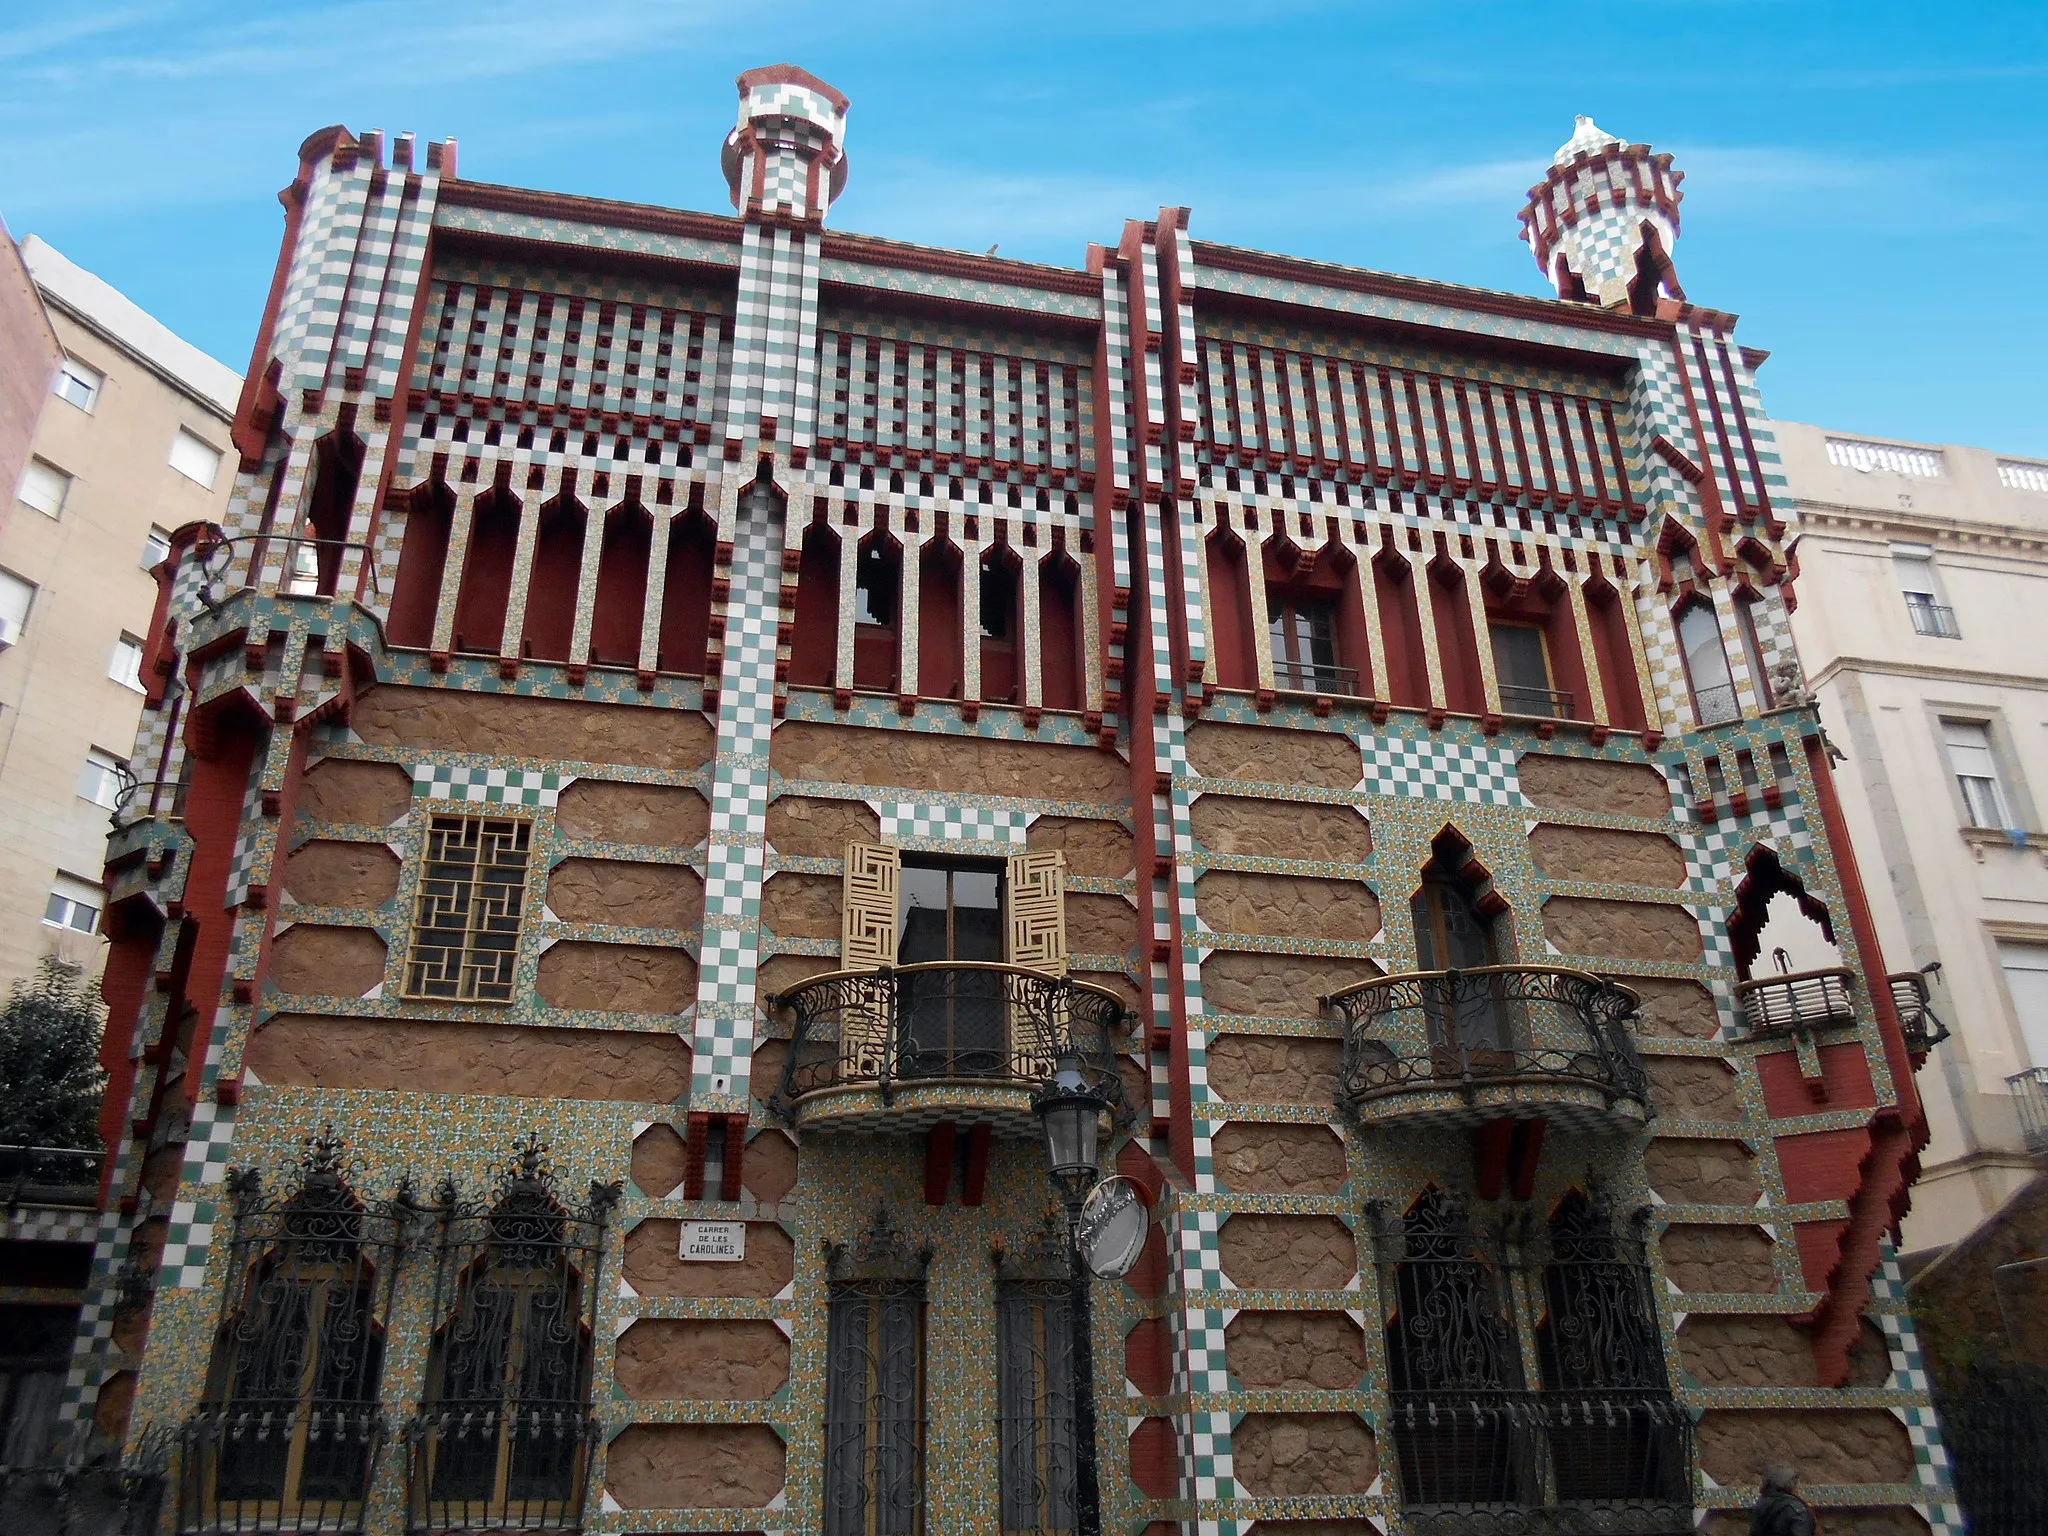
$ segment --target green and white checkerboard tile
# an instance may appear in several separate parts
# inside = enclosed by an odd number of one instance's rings
[[[1392,734],[1364,733],[1356,738],[1363,754],[1364,774],[1360,787],[1369,793],[1398,798],[1429,798],[1508,807],[1526,805],[1520,790],[1514,748],[1459,741],[1447,736],[1412,738]]]
[[[464,805],[497,805],[531,809],[552,808],[574,776],[550,771],[538,772],[464,765],[418,764],[412,770],[414,796]]]

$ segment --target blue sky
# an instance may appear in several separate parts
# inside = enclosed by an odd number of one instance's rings
[[[1772,414],[1843,428],[2048,457],[2048,5],[2039,4],[1567,3],[1316,4],[1309,0],[1051,1],[943,5],[914,0],[343,0],[255,5],[9,0],[0,9],[0,211],[17,237],[35,231],[224,361],[244,368],[282,227],[274,193],[293,175],[299,139],[327,122],[458,139],[465,178],[725,212],[717,155],[740,68],[789,58],[848,93],[851,182],[832,223],[848,229],[1075,266],[1090,238],[1113,244],[1124,219],[1185,203],[1199,237],[1488,287],[1541,292],[1513,216],[1576,113],[1673,155],[1688,174],[1677,268],[1694,301],[1742,315],[1741,339],[1774,353],[1761,381]]]

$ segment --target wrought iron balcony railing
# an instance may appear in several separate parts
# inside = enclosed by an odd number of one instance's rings
[[[1757,1036],[1853,1025],[1856,1021],[1853,973],[1844,966],[1755,978],[1737,984],[1736,993],[1750,1035]]]
[[[66,1149],[16,1145],[0,1145],[0,1196],[7,1206],[36,1205],[91,1208],[97,1205],[106,1153],[97,1149]]]
[[[512,1402],[496,1399],[465,1402],[443,1402],[410,1418],[405,1427],[409,1532],[504,1531],[573,1532],[583,1530],[589,1469],[601,1439],[601,1424],[587,1402],[579,1400]]]
[[[1960,630],[1954,610],[1951,606],[1925,601],[1908,596],[1907,604],[1916,634],[1929,637],[1961,639]]]
[[[2048,1154],[2048,1067],[2029,1068],[2006,1079],[2012,1092],[2026,1147],[2030,1152]]]
[[[224,1536],[229,1533],[321,1531],[356,1536],[364,1531],[369,1490],[387,1427],[383,1407],[373,1400],[238,1399],[202,1407],[182,1424],[178,1452],[178,1536]]]
[[[1360,1121],[1419,1114],[1459,1120],[1503,1114],[1526,1102],[1564,1120],[1622,1118],[1638,1122],[1648,1118],[1648,1081],[1628,1028],[1640,1004],[1634,991],[1590,972],[1551,966],[1496,966],[1387,976],[1348,988],[1324,1000],[1344,1024],[1344,1041],[1337,1091],[1340,1107]]]
[[[1277,689],[1328,696],[1357,696],[1359,674],[1356,668],[1331,663],[1297,662],[1276,657],[1273,661],[1274,684]]]
[[[794,1016],[788,1059],[769,1106],[789,1119],[802,1119],[813,1104],[841,1089],[873,1092],[887,1108],[909,1091],[941,1088],[1033,1091],[1050,1079],[1060,1058],[1071,1051],[1100,1083],[1120,1123],[1131,1118],[1118,1072],[1114,1040],[1124,1021],[1123,1002],[1108,989],[1020,967],[978,962],[945,962],[823,974],[769,1000],[771,1007]],[[1018,1102],[1025,1118],[1011,1129],[1037,1134],[1027,1103]]]
[[[1907,1046],[1917,1065],[1933,1047],[1949,1037],[1949,1030],[1932,1008],[1928,988],[1928,970],[1891,973],[1888,979],[1894,1005],[1902,1026]]]
[[[1509,714],[1538,718],[1571,719],[1574,700],[1573,694],[1568,691],[1502,683],[1498,687],[1503,710]]]
[[[1391,1427],[1408,1530],[1432,1536],[1532,1536],[1595,1531],[1623,1536],[1676,1536],[1693,1530],[1690,1491],[1691,1419],[1669,1393],[1654,1390],[1598,1389],[1556,1391],[1450,1388],[1391,1392]]]

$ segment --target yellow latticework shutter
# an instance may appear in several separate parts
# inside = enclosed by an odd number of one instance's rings
[[[845,846],[840,964],[846,970],[870,970],[895,964],[901,855],[896,848],[852,841]]]
[[[1059,850],[1037,850],[1012,856],[1008,861],[1006,957],[1011,964],[1057,975],[1066,974],[1067,945],[1064,902],[1064,853]]]
[[[843,970],[874,970],[896,964],[901,857],[898,849],[851,841],[844,848],[840,965]],[[889,1020],[886,1007],[850,1006],[840,1015],[841,1080],[852,1082],[871,1080],[879,1076],[885,1056]]]

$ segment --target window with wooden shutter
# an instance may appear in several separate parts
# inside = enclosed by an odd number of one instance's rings
[[[1006,943],[1006,960],[1011,964],[1055,975],[1065,974],[1067,949],[1064,906],[1064,853],[1058,849],[1028,851],[1008,859]]]
[[[899,850],[879,845],[849,841],[844,851],[841,951],[841,969],[870,970],[896,964],[898,909],[901,861]]]

